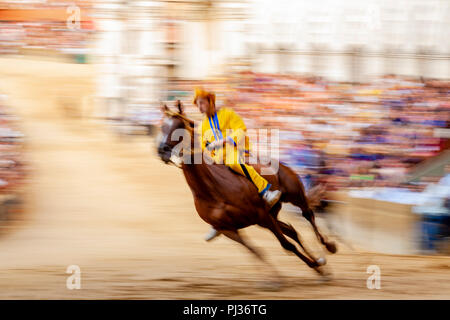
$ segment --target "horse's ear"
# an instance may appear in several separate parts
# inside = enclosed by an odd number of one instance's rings
[[[165,104],[161,102],[160,107],[162,113],[165,113],[169,111],[169,109],[166,104]]]
[[[184,112],[184,107],[180,100],[177,100],[176,103],[176,105],[178,109],[180,114],[183,114]]]

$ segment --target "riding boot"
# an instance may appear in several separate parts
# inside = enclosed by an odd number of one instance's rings
[[[212,226],[211,229],[207,235],[205,237],[205,241],[210,241],[220,235],[220,232],[215,229]]]
[[[277,190],[272,191],[270,190],[266,190],[262,196],[262,197],[266,202],[269,206],[271,209],[280,199],[282,194],[281,191]]]

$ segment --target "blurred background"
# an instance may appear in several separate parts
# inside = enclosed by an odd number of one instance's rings
[[[1,246],[0,285],[17,285],[2,297],[67,297],[63,288],[36,289],[36,283],[47,283],[50,276],[39,278],[31,271],[45,266],[56,279],[63,276],[60,265],[85,262],[93,280],[118,275],[103,264],[114,260],[119,269],[132,268],[136,279],[150,279],[159,284],[143,291],[143,297],[161,297],[163,287],[167,298],[240,297],[242,289],[236,278],[229,293],[208,285],[221,283],[234,274],[220,268],[242,253],[223,239],[213,245],[200,242],[207,227],[196,215],[191,195],[181,173],[173,167],[165,166],[157,159],[153,144],[161,123],[160,101],[182,100],[191,119],[202,119],[192,101],[194,87],[202,86],[217,93],[217,105],[234,108],[244,119],[248,128],[280,129],[280,159],[298,173],[308,191],[319,186],[323,191],[316,209],[321,226],[341,243],[342,252],[329,260],[336,265],[339,283],[326,289],[311,287],[308,292],[320,297],[370,297],[362,279],[360,292],[355,281],[365,278],[365,264],[389,265],[388,290],[372,297],[449,297],[448,276],[450,240],[450,2],[446,0],[355,1],[252,0],[104,1],[16,0],[0,2],[0,222]],[[398,289],[408,281],[400,270],[405,264],[415,271],[421,270],[430,290],[420,280],[414,294],[402,296]],[[210,264],[220,273],[189,296],[189,284],[201,282],[193,271]],[[91,289],[92,297],[109,297],[105,292],[113,292],[116,297],[140,297],[132,288],[106,289],[97,283]],[[248,231],[274,255],[284,254],[264,231]],[[296,208],[285,206],[282,214],[301,229],[307,229]],[[299,298],[293,287],[282,295],[255,296],[259,298]],[[280,259],[286,274],[298,269],[295,261]],[[244,260],[234,272],[239,278],[253,262]],[[163,279],[176,277],[183,279],[169,284]],[[222,259],[212,262],[221,247]],[[149,260],[158,260],[148,271]],[[185,255],[183,264],[174,258]]]

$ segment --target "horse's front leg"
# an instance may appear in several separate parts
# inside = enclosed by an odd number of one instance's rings
[[[224,208],[212,208],[198,206],[197,211],[202,219],[206,222],[210,224],[211,228],[207,234],[204,239],[208,242],[214,239],[223,233],[219,230],[224,228]]]
[[[277,289],[282,285],[282,279],[275,267],[268,262],[260,251],[255,248],[248,243],[241,235],[238,230],[221,230],[221,233],[230,239],[242,245],[246,248],[260,261],[268,268],[270,275],[274,277],[274,280],[269,283],[272,288]]]

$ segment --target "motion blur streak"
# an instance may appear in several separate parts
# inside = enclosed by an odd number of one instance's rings
[[[345,299],[450,299],[449,215],[450,199],[449,101],[450,79],[450,3],[444,0],[366,1],[225,1],[114,1],[17,0],[0,2],[0,299]],[[334,279],[324,285],[308,267],[284,252],[271,234],[254,226],[242,231],[262,251],[282,275],[285,285],[278,291],[262,291],[257,285],[267,277],[245,251],[223,236],[208,244],[202,240],[209,227],[197,215],[190,191],[178,167],[163,164],[156,152],[161,115],[159,102],[164,101],[172,110],[176,99],[183,101],[187,117],[201,121],[201,115],[191,100],[198,85],[216,93],[218,107],[231,107],[243,118],[248,129],[280,129],[280,159],[295,170],[314,199],[318,223],[339,245],[339,253],[325,257]],[[325,256],[308,223],[294,207],[284,205],[280,219],[294,225],[314,255]],[[67,290],[68,266],[79,267],[80,289]],[[371,287],[372,269],[382,278]]]

